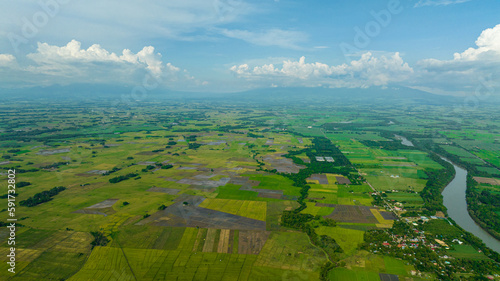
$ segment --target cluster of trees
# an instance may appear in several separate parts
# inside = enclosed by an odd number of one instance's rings
[[[488,274],[491,274],[498,271],[499,265],[496,263],[490,260],[485,260],[461,259],[457,259],[453,262],[456,267],[464,268],[465,273],[466,272],[473,272],[476,274],[484,275]]]
[[[161,169],[169,169],[173,168],[173,165],[169,164],[163,164],[165,165],[161,165]]]
[[[247,137],[254,138],[262,138],[266,137],[264,135],[260,135],[248,132],[247,135]]]
[[[110,179],[109,180],[110,183],[116,183],[135,177],[139,175],[136,173],[130,173],[125,175],[115,177]]]
[[[32,207],[43,203],[52,200],[52,197],[56,196],[58,194],[62,191],[66,189],[66,187],[60,186],[59,187],[55,187],[47,191],[44,191],[36,194],[32,197],[31,197],[26,200],[20,201],[19,205],[23,206]]]
[[[442,165],[445,168],[440,170],[430,169],[425,170],[426,175],[428,180],[425,186],[420,195],[424,202],[424,206],[427,210],[427,215],[434,215],[436,211],[446,212],[446,209],[443,204],[443,198],[441,192],[455,176],[455,171],[453,165],[440,158],[437,154],[431,152],[428,156],[434,161]]]
[[[17,183],[16,184],[16,188],[20,188],[31,185],[31,183],[29,182],[22,181]]]
[[[188,136],[184,136],[184,139],[189,142],[195,142],[197,140],[197,136],[195,135],[192,135]]]
[[[156,166],[154,165],[148,165],[146,168],[142,169],[142,172],[147,172],[156,168]]]
[[[41,167],[42,169],[46,169],[57,168],[61,166],[69,164],[69,162],[58,162],[56,163],[55,163]]]
[[[484,228],[492,235],[499,239],[500,239],[500,216],[496,212],[500,207],[500,195],[494,194],[487,190],[480,191],[477,187],[477,183],[470,174],[468,175],[467,182],[467,202],[470,214],[479,225]]]
[[[109,175],[118,171],[121,170],[120,168],[116,167],[115,166],[112,170],[108,171],[102,175],[105,175],[103,176]]]
[[[96,246],[106,246],[107,244],[110,240],[106,237],[104,233],[100,231],[95,231],[97,232],[91,232],[91,233],[94,238],[95,239],[91,242],[92,248]]]
[[[202,144],[197,143],[193,142],[189,142],[188,144],[188,148],[190,149],[194,149],[194,150],[202,146]]]
[[[310,214],[304,214],[300,212],[307,208],[306,201],[310,187],[305,180],[315,173],[340,173],[344,175],[349,175],[349,171],[353,170],[351,163],[343,155],[338,148],[333,145],[329,139],[322,137],[314,137],[312,147],[303,150],[290,152],[284,156],[291,159],[298,164],[307,166],[296,174],[282,173],[278,173],[276,170],[268,171],[289,178],[294,182],[293,185],[301,188],[300,192],[300,196],[297,201],[300,205],[297,209],[290,211],[284,211],[281,220],[282,225],[288,227],[301,230],[309,236],[311,243],[320,248],[327,253],[329,260],[321,269],[320,280],[328,280],[328,272],[336,266],[338,266],[338,258],[335,254],[344,252],[334,239],[328,236],[324,235],[319,236],[315,231],[315,227],[321,225],[335,227],[337,223],[331,219],[324,219],[320,216],[314,216]],[[345,163],[348,167],[335,167],[330,163],[315,161],[315,156],[308,156],[312,159],[311,163],[305,163],[299,158],[294,156],[303,153],[312,153],[313,150],[320,151],[329,155],[335,156],[337,150],[343,157],[338,157],[340,163]],[[261,162],[256,159],[254,154],[254,158],[261,164]]]

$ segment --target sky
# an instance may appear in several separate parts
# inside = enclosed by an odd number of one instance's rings
[[[325,0],[300,1],[296,0],[154,0],[134,1],[18,0],[14,1],[0,0],[3,4],[0,13],[0,88],[20,88],[25,87],[75,84],[79,83],[138,86],[148,89],[158,88],[202,92],[232,92],[258,88],[281,87],[364,88],[375,87],[408,87],[439,94],[463,96],[493,94],[500,95],[500,0],[355,0],[351,1]]]

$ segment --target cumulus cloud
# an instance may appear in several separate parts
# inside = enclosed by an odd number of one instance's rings
[[[492,77],[500,74],[500,24],[492,28],[489,28],[483,31],[476,41],[476,47],[472,47],[460,53],[455,53],[452,60],[425,59],[417,62],[420,69],[419,84],[434,87],[446,88],[463,92],[471,89],[482,83],[481,81],[488,80],[491,87],[500,87],[500,77]]]
[[[231,38],[240,39],[253,44],[261,46],[275,46],[292,49],[301,49],[300,44],[301,43],[307,40],[307,35],[303,32],[278,29],[272,29],[259,32],[254,32],[246,30],[235,30],[221,29],[220,32],[223,35]]]
[[[298,61],[287,60],[282,63],[281,67],[277,67],[273,64],[267,64],[250,68],[247,64],[231,66],[230,70],[238,76],[250,80],[259,80],[267,83],[270,79],[275,83],[279,82],[285,86],[316,86],[320,85],[334,87],[359,87],[384,86],[390,83],[405,81],[414,71],[408,64],[404,62],[399,53],[395,53],[390,56],[375,56],[368,52],[361,56],[360,60],[354,60],[349,64],[335,65],[331,66],[320,62],[310,63],[306,63],[305,57],[301,57]]]
[[[154,47],[146,46],[136,53],[126,48],[119,53],[111,52],[98,44],[94,44],[84,49],[79,41],[73,40],[63,46],[51,45],[47,43],[39,43],[36,51],[29,54],[18,63],[15,57],[9,54],[0,54],[0,76],[3,83],[30,85],[44,85],[80,83],[97,83],[135,85],[140,84],[147,80],[149,84],[153,80],[160,86],[175,87],[196,84],[202,85],[202,81],[198,80],[187,71],[176,66],[169,62],[163,62],[161,54],[155,51]]]
[[[12,64],[16,60],[14,56],[10,54],[0,54],[0,66],[7,66]]]
[[[61,47],[47,44],[48,43],[38,43],[37,52],[26,55],[38,64],[43,68],[48,66],[48,69],[57,70],[57,65],[70,65],[74,63],[84,63],[88,64],[105,63],[127,64],[129,65],[142,66],[150,71],[155,75],[160,75],[164,67],[161,60],[161,54],[155,52],[154,47],[150,46],[144,47],[142,50],[135,54],[128,49],[123,50],[120,56],[103,48],[99,44],[95,44],[86,49],[81,49],[81,43],[75,40],[73,40],[66,45]]]
[[[420,0],[420,1],[416,3],[414,7],[434,6],[445,6],[454,4],[458,4],[468,2],[472,0]]]

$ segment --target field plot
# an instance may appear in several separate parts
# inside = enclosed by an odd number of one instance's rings
[[[107,216],[116,212],[112,209],[112,206],[119,200],[117,199],[108,199],[101,202],[85,208],[76,211],[73,213],[92,214]]]
[[[500,185],[500,179],[492,178],[478,177],[474,177],[474,180],[479,183],[485,183],[493,185]]]
[[[206,199],[198,206],[200,207],[223,212],[240,216],[258,220],[265,221],[266,219],[266,212],[267,206],[266,202],[258,201],[226,200],[228,199]]]
[[[277,191],[282,192],[282,194],[291,197],[296,197],[300,196],[300,188],[293,186],[293,182],[289,179],[282,176],[276,175],[243,175],[248,177],[253,182],[258,182],[258,185],[251,189],[255,191],[270,193],[270,192]]]
[[[159,211],[138,223],[138,225],[151,224],[159,226],[184,227],[217,228],[216,229],[224,228],[231,229],[262,230],[266,230],[266,225],[265,221],[253,219],[200,207],[199,204],[205,199],[200,196],[188,196],[170,206],[166,210]]]
[[[254,255],[247,255],[229,254],[177,251],[130,249],[124,248],[123,250],[110,248],[103,248],[99,247],[94,250],[90,258],[80,272],[74,276],[69,280],[215,280],[248,280],[254,262],[257,257]],[[101,260],[106,260],[100,264]],[[127,259],[124,261],[125,255]]]
[[[422,191],[426,183],[426,179],[420,179],[413,177],[406,177],[401,174],[407,171],[406,167],[401,167],[398,172],[392,169],[387,171],[384,169],[362,169],[363,173],[364,172],[368,174],[364,177],[379,191],[392,190],[402,190],[402,191],[411,189],[418,192]]]
[[[37,243],[31,246],[31,249],[22,249],[18,248],[16,257],[20,261],[19,266],[16,266],[16,274],[10,280],[55,280],[66,279],[70,277],[78,271],[84,263],[91,250],[90,242],[91,240],[91,235],[87,233],[70,231],[61,232],[56,232],[52,235],[41,240]],[[1,269],[6,271],[7,262],[2,262]],[[1,252],[4,252],[3,247]],[[7,256],[2,254],[2,257]],[[0,259],[4,261],[5,258]]]
[[[388,199],[390,200],[394,200],[398,202],[402,203],[406,206],[421,206],[423,203],[423,199],[419,196],[421,195],[414,193],[398,192],[394,192],[392,193],[386,193]]]
[[[263,157],[264,162],[270,166],[270,169],[275,169],[279,172],[286,173],[297,173],[302,169],[306,167],[304,166],[295,164],[292,160],[287,158],[281,157],[283,154],[279,153],[277,154],[267,155]]]
[[[117,238],[121,246],[127,248],[161,249],[170,250],[176,250],[178,247],[183,237],[186,228],[180,227],[168,227],[149,225],[128,225],[121,229],[117,236]],[[118,246],[113,243],[112,246]],[[136,241],[142,241],[139,243]]]
[[[394,220],[388,220],[384,218],[380,212],[376,209],[370,209],[370,210],[379,223],[377,225],[378,227],[387,228],[391,228],[394,222]]]
[[[314,188],[314,190],[310,189],[309,196],[309,198],[313,199],[319,202],[327,204],[338,204],[338,198],[337,193],[329,190],[325,191],[321,189]]]
[[[174,195],[178,194],[181,190],[180,189],[168,188],[155,187],[152,187],[146,191],[149,192],[156,192],[163,193],[167,194]]]
[[[479,252],[471,246],[469,245],[453,245],[454,248],[455,249],[447,252],[453,257],[463,259],[467,258],[469,259],[480,260],[484,260],[488,258],[481,252]]]
[[[363,243],[364,231],[358,230],[349,229],[341,227],[333,227],[319,226],[316,231],[318,235],[327,235],[335,239],[335,240],[340,246],[347,254],[351,253],[356,250],[359,244]]]
[[[318,184],[327,185],[329,184],[329,179],[328,181],[327,175],[323,174],[314,174],[306,180],[309,180],[307,181],[316,182],[317,180]]]
[[[333,219],[339,222],[358,223],[371,224],[375,224],[379,222],[373,214],[370,207],[364,206],[340,205],[331,205],[327,204],[317,203],[316,206],[325,207],[331,207],[335,208],[333,212],[329,215],[324,217]]]
[[[319,271],[319,263],[326,260],[325,254],[320,250],[312,246],[309,242],[308,238],[305,233],[287,232],[272,232],[271,234],[259,255],[255,263],[255,266],[263,266],[288,270]]]
[[[349,270],[345,268],[337,268],[331,271],[330,271],[328,276],[331,281],[379,281],[381,280],[378,273],[374,272],[365,271],[359,270]]]
[[[334,208],[332,207],[320,207],[315,204],[317,203],[308,203],[310,202],[306,203],[307,207],[307,208],[302,211],[302,213],[314,215],[313,216],[319,215],[322,216],[327,216],[331,214],[334,210]]]
[[[280,229],[280,219],[284,210],[286,210],[289,211],[298,207],[299,206],[297,202],[293,201],[277,201],[275,202],[267,202],[267,213],[266,224],[267,230],[276,230]]]
[[[241,254],[255,254],[253,255],[259,254],[267,240],[271,232],[265,231],[257,231],[239,230],[238,247],[238,253]]]

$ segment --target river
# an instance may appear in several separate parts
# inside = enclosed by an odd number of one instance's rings
[[[466,194],[466,189],[467,171],[456,165],[448,160],[443,158],[446,161],[453,164],[456,173],[455,177],[445,188],[442,193],[443,197],[443,202],[448,211],[448,216],[454,220],[459,226],[482,240],[488,247],[497,252],[500,253],[500,242],[483,229],[477,224],[474,221],[470,216],[467,209]]]
[[[467,183],[467,170],[457,166],[449,160],[442,158],[444,160],[452,164],[454,167],[456,174],[454,178],[445,188],[442,193],[443,197],[443,203],[448,212],[448,216],[454,220],[457,224],[465,230],[473,234],[484,242],[486,246],[500,254],[500,241],[492,236],[478,225],[470,216],[467,209],[466,195]],[[396,135],[398,139],[402,140],[402,144],[409,146],[414,146],[411,142],[404,137]]]

